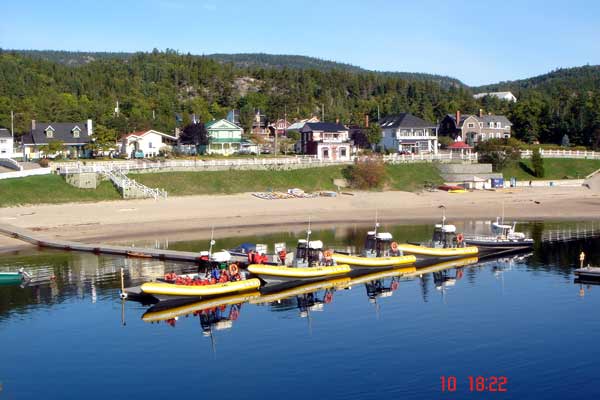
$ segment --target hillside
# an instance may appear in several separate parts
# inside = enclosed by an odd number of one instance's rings
[[[239,53],[237,54],[218,54],[198,55],[194,57],[206,57],[222,63],[231,63],[240,68],[258,68],[281,69],[285,68],[306,70],[311,69],[322,71],[327,71],[335,69],[355,73],[373,73],[392,76],[412,81],[428,81],[435,82],[445,87],[453,86],[458,87],[465,86],[460,80],[451,77],[432,74],[414,72],[373,71],[349,64],[321,59],[313,57],[296,55],[278,55],[262,53]],[[81,66],[97,60],[117,59],[126,60],[138,53],[116,52],[77,52],[54,50],[6,50],[29,57],[36,58],[71,66]]]
[[[510,81],[505,81],[472,88],[474,92],[505,91],[511,91],[516,94],[530,90],[537,90],[552,93],[558,90],[574,90],[578,91],[593,90],[600,88],[600,65],[588,66],[558,69],[548,73],[525,79]]]

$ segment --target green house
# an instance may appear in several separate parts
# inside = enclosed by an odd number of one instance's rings
[[[210,143],[204,151],[208,154],[215,154],[230,155],[239,152],[241,145],[243,129],[235,124],[225,119],[211,121],[205,124],[205,127],[210,137]]]

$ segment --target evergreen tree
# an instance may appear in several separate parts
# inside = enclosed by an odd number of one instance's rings
[[[534,175],[535,176],[539,178],[543,178],[545,174],[544,167],[544,161],[541,155],[539,148],[536,148],[533,152],[531,157],[531,161],[533,169]]]

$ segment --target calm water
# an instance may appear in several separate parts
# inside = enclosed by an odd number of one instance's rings
[[[2,344],[0,367],[1,399],[59,398],[63,399],[154,398],[298,398],[355,399],[508,398],[598,398],[600,287],[574,284],[572,272],[580,251],[585,251],[592,264],[600,265],[600,241],[599,237],[538,245],[532,254],[512,259],[489,260],[419,276],[385,279],[386,295],[369,297],[365,284],[352,285],[350,290],[338,281],[338,290],[318,290],[314,296],[296,296],[264,305],[258,296],[239,306],[225,306],[215,314],[225,319],[218,323],[202,325],[200,317],[192,314],[167,322],[152,323],[143,321],[159,314],[147,313],[149,307],[119,300],[119,268],[126,267],[127,284],[137,283],[170,270],[182,271],[192,269],[189,265],[75,253],[40,251],[0,256],[0,271],[23,266],[43,282],[35,288],[0,287],[0,337]],[[327,244],[360,246],[367,227],[350,226],[315,232],[313,238],[322,238]],[[573,234],[600,227],[576,222],[564,224],[524,224],[521,228],[539,239],[559,230]],[[506,376],[506,393],[469,393],[469,376]],[[218,247],[227,247],[246,241],[294,243],[302,232],[284,232],[271,235],[218,240]],[[432,231],[428,226],[386,226],[400,240],[426,239]],[[150,242],[136,243],[178,249],[203,249],[206,241],[171,243],[163,237]],[[441,393],[440,376],[456,376],[458,389],[453,393]],[[471,231],[488,229],[484,223],[458,224]]]

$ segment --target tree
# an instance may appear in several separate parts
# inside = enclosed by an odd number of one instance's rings
[[[94,128],[94,133],[92,137],[92,140],[86,147],[91,150],[93,158],[99,152],[103,152],[108,151],[115,147],[117,139],[117,132],[115,129],[109,128],[101,124],[97,124]]]
[[[200,147],[209,145],[211,139],[204,125],[200,120],[196,123],[192,123],[185,126],[180,136],[180,140],[182,144],[193,145],[196,147],[197,154],[201,153],[200,152]]]
[[[533,152],[531,158],[532,167],[533,167],[534,176],[540,178],[544,177],[545,173],[544,168],[544,162],[540,152],[539,148],[536,148]]]
[[[569,136],[566,134],[564,134],[561,141],[561,146],[564,147],[570,147],[570,143]]]
[[[287,131],[286,134],[287,138],[292,140],[295,142],[299,140],[300,140],[301,135],[299,131],[295,130],[289,130],[291,131]]]
[[[49,155],[54,155],[58,153],[62,153],[65,149],[64,142],[59,140],[52,140],[46,145],[40,146],[39,151],[43,153],[44,157],[44,158],[48,158]]]
[[[511,163],[518,161],[520,158],[520,151],[518,147],[510,144],[509,141],[502,139],[491,139],[479,143],[475,149],[479,155],[480,162],[492,164],[493,170],[499,172],[506,166]]]
[[[379,124],[375,123],[372,123],[366,130],[366,138],[368,142],[371,146],[372,147],[376,146],[381,140],[382,136],[382,130]]]

